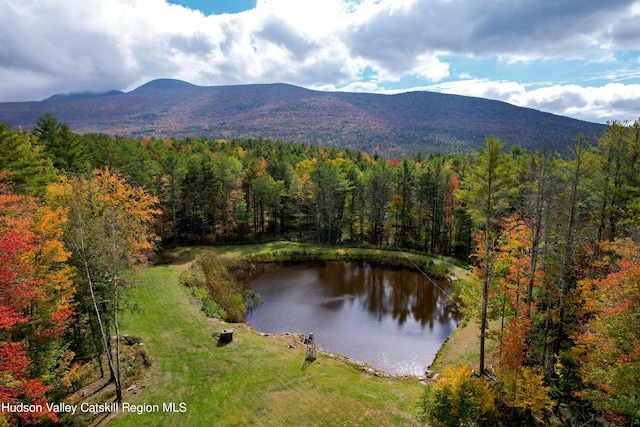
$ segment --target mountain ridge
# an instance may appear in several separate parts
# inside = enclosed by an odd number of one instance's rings
[[[599,136],[605,126],[488,99],[421,91],[386,94],[317,91],[283,83],[217,86],[199,86],[176,79],[158,79],[146,83],[128,92],[112,91],[101,94],[55,95],[42,101],[0,103],[0,120],[8,123],[11,128],[31,129],[40,115],[50,113],[79,133],[95,132],[134,137],[157,137],[161,138],[194,136],[212,138],[260,138],[279,139],[298,143],[334,145],[395,156],[409,155],[419,151],[468,152],[482,146],[486,137],[492,135],[500,138],[509,145],[517,144],[531,150],[547,145],[560,152],[566,152],[571,140],[581,133],[591,138]]]

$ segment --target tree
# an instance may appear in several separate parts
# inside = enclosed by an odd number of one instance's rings
[[[91,167],[101,169],[108,168],[112,170],[117,170],[121,166],[122,156],[114,137],[104,134],[89,133],[81,136],[87,146],[89,155],[89,162]]]
[[[502,224],[503,230],[496,258],[496,282],[500,283],[501,293],[500,298],[495,298],[501,302],[499,309],[501,313],[501,328],[499,336],[498,357],[499,368],[509,371],[517,371],[525,361],[525,356],[530,352],[527,343],[531,329],[530,306],[527,302],[527,285],[532,265],[529,243],[531,239],[532,230],[515,214],[504,219]]]
[[[212,153],[207,149],[200,153],[193,153],[188,162],[186,178],[183,181],[183,201],[188,205],[183,208],[194,218],[189,221],[193,230],[199,231],[200,244],[204,244],[212,228],[214,209],[214,194],[216,187],[216,178],[214,168]]]
[[[315,203],[315,187],[310,175],[311,171],[314,167],[315,163],[317,163],[317,159],[310,160],[306,159],[297,164],[295,169],[293,181],[290,190],[290,197],[294,202],[298,220],[299,239],[302,239],[304,230],[312,230],[316,228]]]
[[[58,146],[58,140],[63,125],[57,120],[57,118],[49,113],[46,113],[37,119],[33,130],[39,141],[43,143],[47,150]]]
[[[46,186],[55,180],[56,172],[50,159],[43,154],[43,149],[34,136],[28,132],[16,132],[9,130],[6,123],[0,121],[0,170],[5,170],[6,178],[14,184],[13,191],[20,193],[37,194],[43,191]]]
[[[251,164],[244,178],[245,184],[248,188],[254,219],[253,218],[255,234],[261,233],[265,233],[267,227],[265,225],[267,218],[272,232],[275,236],[278,230],[277,214],[281,207],[282,198],[287,194],[284,180],[275,180],[273,176],[267,171],[267,165],[265,159],[261,159]]]
[[[219,154],[214,159],[213,164],[213,168],[215,175],[217,191],[214,195],[215,200],[219,200],[220,214],[220,220],[218,228],[222,229],[223,238],[235,227],[238,218],[233,216],[235,204],[241,182],[242,165],[235,157]]]
[[[481,261],[482,269],[483,286],[481,316],[480,351],[480,372],[485,373],[485,338],[487,326],[487,312],[489,289],[493,274],[494,244],[497,234],[497,226],[508,205],[507,200],[512,177],[508,169],[507,159],[502,151],[504,145],[498,138],[488,137],[484,148],[480,150],[469,174],[462,183],[459,198],[466,206],[473,220],[484,229],[484,255]]]
[[[326,237],[326,242],[331,244],[339,240],[341,235],[340,222],[343,217],[347,185],[348,185],[343,173],[338,164],[338,159],[332,160],[322,156],[317,163],[315,163],[310,173],[310,177],[313,183],[317,222],[317,235],[318,243],[322,242],[322,237]]]
[[[426,251],[442,253],[444,248],[445,235],[446,221],[445,217],[447,213],[445,209],[451,207],[451,202],[448,207],[445,207],[445,198],[450,197],[448,181],[449,176],[444,170],[444,159],[438,155],[430,155],[428,161],[424,166],[418,184],[418,194],[419,218],[422,229],[422,246]]]
[[[369,219],[370,243],[380,246],[384,244],[387,234],[386,224],[389,212],[389,208],[393,193],[392,183],[393,181],[393,171],[387,160],[383,159],[379,159],[369,168],[365,174],[366,192],[366,197]]]
[[[73,356],[65,342],[63,334],[71,319],[73,290],[71,269],[65,264],[69,256],[60,239],[65,216],[61,209],[52,210],[38,205],[33,198],[14,194],[10,187],[2,183],[0,189],[0,401],[13,404],[23,402],[43,405],[43,411],[29,412],[13,412],[9,416],[28,423],[47,418],[56,421],[56,414],[48,411],[44,405],[51,394],[61,392],[62,379],[69,370],[68,363]]]
[[[561,232],[561,242],[559,250],[560,260],[560,273],[558,277],[560,284],[559,317],[557,336],[554,352],[557,356],[560,351],[560,345],[567,339],[565,332],[567,324],[571,322],[567,313],[568,305],[567,301],[575,286],[575,279],[572,275],[579,227],[580,205],[586,206],[584,185],[585,177],[592,168],[593,158],[589,154],[589,148],[588,141],[584,135],[579,135],[573,143],[571,149],[573,159],[565,162],[562,168],[565,172],[566,176],[564,180],[567,184],[567,189],[563,195],[562,203],[564,208],[559,215],[559,220]]]
[[[624,223],[635,210],[627,206],[631,199],[638,196],[638,184],[640,184],[640,175],[638,171],[638,164],[640,160],[640,122],[635,122],[631,127],[624,123],[613,122],[598,141],[598,145],[595,149],[598,161],[596,165],[597,171],[593,185],[593,192],[598,196],[598,233],[597,237],[599,241],[608,240],[612,241],[619,236],[619,230]]]
[[[84,309],[82,313],[92,310],[95,316],[104,353],[108,362],[118,401],[122,401],[119,348],[120,340],[118,320],[122,287],[127,283],[127,273],[136,263],[145,262],[153,246],[154,237],[148,229],[157,212],[154,207],[157,202],[156,198],[149,195],[141,188],[131,186],[117,173],[106,169],[94,171],[92,178],[75,177],[57,184],[52,184],[49,189],[49,199],[53,205],[67,207],[69,220],[65,228],[65,241],[73,253],[73,260],[78,272],[77,281],[77,301]],[[115,335],[115,350],[111,348],[112,334]]]
[[[161,166],[161,174],[159,186],[157,191],[162,204],[163,216],[161,224],[161,236],[164,237],[170,234],[171,238],[171,247],[177,248],[179,237],[178,217],[179,197],[179,189],[185,173],[184,161],[184,157],[174,141],[170,140],[163,141],[156,141],[152,147],[155,161]],[[166,230],[170,228],[170,232]]]
[[[588,385],[580,394],[592,403],[596,409],[603,411],[612,421],[620,420],[620,415],[627,420],[624,424],[633,425],[640,417],[640,317],[640,245],[628,238],[604,243],[602,249],[612,254],[610,272],[603,279],[583,279],[578,284],[579,293],[585,308],[583,330],[575,337],[576,341],[575,351],[581,364],[580,371],[583,381]]]
[[[67,124],[60,123],[55,117],[48,113],[38,118],[33,131],[41,144],[43,144],[45,152],[51,159],[55,167],[59,169],[75,173],[86,172],[89,166],[87,146],[84,140],[80,136],[73,133]]]
[[[409,242],[409,231],[413,222],[413,213],[415,194],[415,182],[417,173],[415,164],[405,157],[396,172],[396,189],[392,204],[396,215],[396,241],[401,246],[406,246]]]

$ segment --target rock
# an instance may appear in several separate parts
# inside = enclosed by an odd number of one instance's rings
[[[293,349],[296,347],[292,344],[288,344],[287,347],[289,349]]]

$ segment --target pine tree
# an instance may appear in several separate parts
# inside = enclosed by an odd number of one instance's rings
[[[461,184],[460,199],[465,204],[472,218],[483,230],[483,239],[484,253],[481,260],[483,281],[480,342],[480,372],[485,373],[485,342],[487,326],[487,310],[490,284],[492,279],[495,254],[495,243],[498,233],[498,224],[508,205],[508,196],[513,177],[508,168],[508,159],[502,151],[504,145],[498,138],[488,137],[484,148],[479,151],[468,175]]]

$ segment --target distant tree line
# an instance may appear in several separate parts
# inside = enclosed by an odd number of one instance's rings
[[[475,270],[474,281],[462,290],[461,299],[470,318],[479,317],[481,347],[478,374],[493,376],[496,386],[473,385],[486,396],[469,422],[496,422],[487,414],[495,407],[508,414],[503,423],[543,421],[553,411],[565,421],[584,422],[596,415],[609,422],[632,423],[640,417],[640,279],[640,232],[640,123],[612,123],[594,144],[578,134],[566,157],[558,155],[550,146],[531,153],[515,145],[507,151],[500,140],[488,136],[485,147],[469,155],[428,153],[398,160],[350,150],[259,139],[249,140],[128,138],[98,134],[77,135],[51,115],[43,115],[31,131],[13,131],[0,122],[0,166],[5,193],[58,213],[63,234],[50,237],[63,242],[67,251],[50,260],[55,271],[68,264],[74,290],[59,295],[61,311],[74,306],[75,314],[55,317],[66,322],[48,362],[59,367],[60,380],[46,379],[42,383],[47,390],[58,390],[71,369],[71,354],[80,362],[111,353],[112,337],[118,338],[118,297],[127,281],[126,270],[152,253],[155,234],[164,248],[190,244],[222,244],[284,239],[330,244],[359,243],[435,253],[470,261]],[[24,343],[10,348],[38,358],[39,347],[7,333],[10,323],[0,323],[4,352],[12,338]],[[443,384],[429,400],[431,407],[445,408],[453,389]],[[23,215],[8,198],[3,222],[19,227],[6,219]],[[118,382],[120,357],[107,360],[113,382]],[[14,377],[36,376],[43,369],[35,362],[31,374],[26,367]],[[496,353],[486,353],[485,340],[496,342]],[[444,422],[432,410],[431,423]],[[465,369],[451,370],[451,375],[467,375]]]
[[[284,238],[330,244],[352,242],[401,247],[466,258],[471,248],[471,220],[454,195],[465,172],[466,160],[460,154],[416,156],[412,159],[392,160],[355,151],[265,140],[216,140],[191,137],[182,139],[131,139],[100,134],[76,135],[49,114],[39,119],[31,135],[38,147],[40,157],[49,159],[58,172],[69,175],[86,174],[95,169],[117,170],[133,184],[158,198],[162,213],[156,230],[165,245],[230,243]]]

